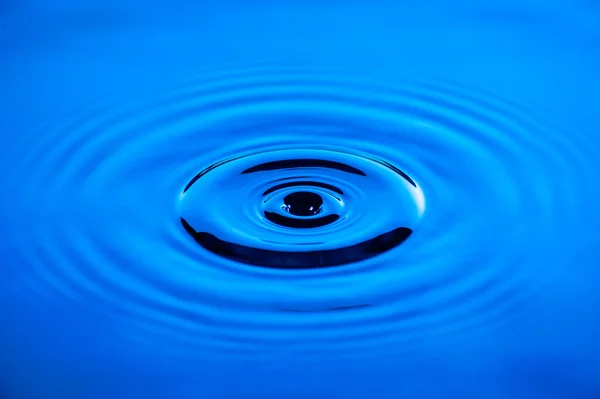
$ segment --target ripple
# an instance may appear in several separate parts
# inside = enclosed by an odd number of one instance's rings
[[[186,185],[181,200],[182,223],[185,229],[202,247],[227,258],[246,263],[272,267],[317,267],[341,265],[366,259],[393,249],[409,237],[423,210],[423,194],[406,174],[375,160],[335,150],[293,148],[255,153],[215,163],[205,168]],[[381,212],[381,206],[395,207],[395,212]]]
[[[83,109],[61,123],[38,123],[45,131],[31,130],[19,140],[9,161],[16,172],[5,181],[15,194],[5,228],[15,232],[6,240],[29,267],[9,271],[25,302],[43,299],[66,311],[67,303],[114,318],[134,342],[169,335],[173,347],[242,356],[266,348],[286,348],[293,342],[295,351],[318,354],[321,349],[356,357],[365,351],[400,354],[450,342],[463,344],[496,330],[522,328],[559,294],[553,282],[568,275],[572,262],[561,238],[566,232],[589,244],[591,196],[586,182],[599,178],[592,162],[598,149],[585,133],[488,94],[445,82],[396,82],[381,78],[277,66],[209,73],[156,100],[107,104]]]

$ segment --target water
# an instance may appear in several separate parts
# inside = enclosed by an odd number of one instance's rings
[[[363,260],[388,251],[402,243],[412,232],[412,228],[424,211],[423,193],[411,178],[401,171],[382,161],[337,150],[293,148],[286,149],[280,144],[274,149],[240,156],[213,164],[196,175],[184,189],[181,198],[181,221],[185,230],[205,249],[233,260],[254,265],[289,268],[311,268],[342,265]],[[399,211],[382,211],[381,206],[387,205]],[[328,129],[325,125],[314,129]]]
[[[593,1],[468,2],[407,4],[323,1],[205,3],[73,2],[0,2],[0,173],[0,255],[0,398],[228,398],[232,397],[451,398],[596,398],[600,396],[600,273],[600,211],[596,204],[599,177],[600,7]]]

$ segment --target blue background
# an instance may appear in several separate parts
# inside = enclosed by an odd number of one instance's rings
[[[386,398],[600,398],[600,262],[598,192],[600,173],[600,3],[593,1],[361,1],[128,1],[0,1],[0,398],[272,398],[295,397]],[[224,261],[195,247],[176,222],[180,189],[207,163],[253,148],[280,143],[328,143],[373,153],[402,164],[423,187],[428,209],[410,242],[378,260],[330,270],[265,270]],[[329,134],[303,123],[317,115]],[[380,212],[401,212],[385,202]],[[335,313],[325,309],[367,305]],[[301,103],[293,99],[299,93],[312,98]],[[256,103],[266,91],[272,97]]]

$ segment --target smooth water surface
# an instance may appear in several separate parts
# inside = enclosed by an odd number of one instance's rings
[[[600,397],[600,209],[597,205],[600,175],[600,5],[593,1],[374,2],[362,1],[217,2],[0,1],[0,164],[0,398],[545,398],[592,399]]]

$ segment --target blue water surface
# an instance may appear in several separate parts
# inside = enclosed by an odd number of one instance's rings
[[[0,399],[75,398],[485,398],[595,399],[600,397],[600,188],[600,4],[596,1],[407,1],[325,0],[188,2],[0,0]]]

